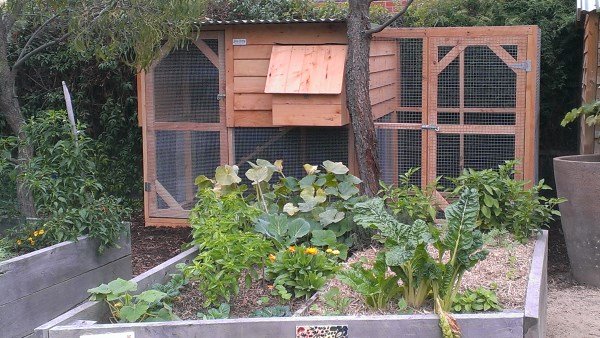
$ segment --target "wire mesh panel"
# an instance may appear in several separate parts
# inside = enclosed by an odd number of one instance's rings
[[[235,162],[240,168],[240,177],[246,180],[244,173],[250,168],[248,161],[254,162],[258,158],[272,161],[283,159],[284,175],[300,178],[306,175],[303,164],[321,165],[324,161],[329,160],[336,162],[341,162],[348,165],[348,127],[291,127],[289,128],[235,128],[234,132],[235,146]]]
[[[398,184],[398,175],[405,173],[409,169],[423,166],[423,134],[421,130],[421,125],[424,121],[425,111],[423,107],[423,97],[426,92],[423,82],[424,56],[424,44],[422,38],[396,38],[398,63],[398,108],[393,112],[378,119],[376,123],[382,180],[389,184]],[[413,175],[410,182],[420,186],[424,181],[425,176]]]
[[[161,185],[157,190],[157,210],[159,214],[161,209],[177,209],[190,210],[195,203],[196,188],[194,182],[195,178],[201,174],[212,178],[215,169],[220,163],[220,137],[219,132],[209,131],[156,131],[156,158],[158,159],[156,169],[156,185]]]
[[[438,176],[445,176],[440,182],[443,186],[452,187],[449,178],[458,176],[465,168],[480,169],[495,168],[507,160],[518,159],[522,161],[524,154],[524,136],[526,77],[526,56],[527,41],[526,37],[495,36],[475,38],[431,38],[429,56],[436,61],[430,69],[430,79],[428,111],[428,123],[435,127],[428,130],[429,181]]]
[[[228,161],[227,136],[224,114],[224,104],[221,96],[224,91],[224,48],[222,32],[203,32],[197,40],[190,42],[187,46],[168,52],[151,67],[146,78],[146,108],[144,128],[145,132],[145,185],[147,214],[154,218],[187,218],[190,210],[195,203],[196,188],[194,182],[198,175],[212,176],[217,166]]]

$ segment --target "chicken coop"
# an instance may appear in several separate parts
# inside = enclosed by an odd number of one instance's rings
[[[196,188],[193,182],[198,175],[212,176],[216,167],[222,164],[238,165],[242,174],[248,167],[247,161],[283,159],[286,175],[302,176],[304,163],[319,164],[326,160],[344,162],[356,176],[358,170],[349,115],[346,106],[344,73],[347,50],[346,23],[339,20],[315,20],[311,21],[254,21],[206,22],[199,33],[185,47],[165,51],[148,69],[138,75],[139,116],[143,134],[145,217],[147,225],[184,226],[195,202]],[[539,29],[533,25],[508,27],[432,28],[388,28],[372,39],[369,65],[371,106],[376,127],[383,180],[396,184],[399,175],[413,167],[422,168],[413,183],[423,186],[438,176],[455,177],[465,168],[493,168],[507,160],[519,159],[519,178],[535,180],[537,167],[537,122],[539,99]]]

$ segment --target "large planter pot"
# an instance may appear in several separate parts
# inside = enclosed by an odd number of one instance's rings
[[[131,245],[129,236],[123,235],[117,247],[108,249],[100,256],[97,251],[98,242],[82,236],[77,242],[64,242],[4,261],[0,262],[0,337],[18,338],[32,335],[36,327],[66,312],[88,299],[87,289],[97,286],[101,282],[108,282],[118,277],[130,278],[132,274],[131,259]]]
[[[432,314],[398,315],[328,316],[313,317],[300,315],[284,318],[253,318],[137,323],[127,323],[109,324],[110,310],[104,302],[88,302],[35,329],[37,338],[79,338],[87,335],[98,337],[133,337],[155,338],[170,337],[269,338],[290,338],[299,337],[297,333],[299,328],[310,326],[333,326],[345,328],[350,338],[361,337],[377,338],[404,337],[439,338],[441,334],[438,317]],[[547,288],[547,261],[548,231],[543,231],[536,241],[530,269],[524,309],[470,314],[458,314],[454,315],[461,329],[463,338],[477,337],[500,338],[545,338],[546,326]],[[155,283],[165,283],[170,278],[170,274],[178,271],[177,267],[178,263],[188,263],[198,255],[197,248],[193,248],[136,277],[131,280],[137,283],[139,292],[146,290]]]
[[[573,276],[577,281],[596,286],[600,286],[600,155],[577,155],[554,158],[554,170],[558,197],[566,198],[567,202],[560,204],[561,218],[569,258],[571,265]]]

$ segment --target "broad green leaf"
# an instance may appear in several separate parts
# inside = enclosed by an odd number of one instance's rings
[[[328,173],[338,174],[342,175],[348,173],[349,169],[341,162],[333,162],[328,160],[323,162],[323,166]]]
[[[335,246],[337,243],[338,245],[337,238],[334,232],[330,230],[315,230],[310,234],[312,235],[311,244],[317,246]]]
[[[110,294],[112,291],[110,287],[106,284],[102,284],[97,287],[90,289],[87,290],[88,293],[97,294]]]
[[[253,184],[258,184],[262,182],[268,182],[271,178],[273,174],[273,171],[266,167],[257,167],[259,168],[254,168],[248,169],[248,170],[245,175],[249,180],[253,182]]]
[[[289,215],[290,216],[292,216],[297,213],[300,209],[297,207],[292,203],[286,203],[283,208],[283,211]]]
[[[341,198],[345,200],[347,200],[356,194],[360,192],[358,188],[354,185],[348,182],[341,182],[338,187],[339,193]]]
[[[132,323],[140,320],[143,315],[148,311],[149,307],[148,303],[137,303],[130,305],[124,306],[120,311],[120,316],[123,321]]]
[[[293,242],[295,242],[295,240],[300,238],[308,234],[310,230],[310,224],[305,220],[301,218],[297,218],[289,223],[288,230],[288,235],[292,241]]]
[[[301,191],[300,196],[306,203],[313,204],[313,202],[315,206],[326,201],[326,194],[324,190],[320,189],[320,188],[315,191],[314,187],[310,186],[306,188],[305,188]]]
[[[327,226],[333,223],[335,223],[339,222],[345,217],[345,213],[343,212],[339,212],[338,210],[334,209],[327,209],[327,210],[319,214],[319,219],[320,223],[324,226]]]
[[[137,290],[137,283],[119,278],[117,279],[112,281],[107,284],[109,285],[107,285],[114,294],[122,294],[135,291]]]
[[[143,302],[152,303],[157,302],[163,299],[163,298],[167,297],[167,294],[163,292],[156,290],[151,290],[153,289],[142,292],[134,297]]]
[[[315,182],[317,178],[315,175],[310,175],[303,177],[299,182],[299,184],[300,188],[304,189],[308,187],[311,187]]]

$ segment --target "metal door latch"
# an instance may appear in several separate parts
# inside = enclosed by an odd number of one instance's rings
[[[421,126],[421,129],[428,130],[433,130],[437,132],[441,131],[439,126],[426,124]]]
[[[223,100],[226,96],[226,94],[224,94],[220,93],[219,95],[218,93],[216,99],[219,100]]]
[[[144,182],[144,189],[146,192],[150,192],[151,190],[151,184],[148,182]]]
[[[525,60],[527,61],[517,62],[518,63],[509,64],[509,67],[512,69],[518,69],[523,70],[527,72],[530,72],[532,68],[532,65],[531,60]]]

